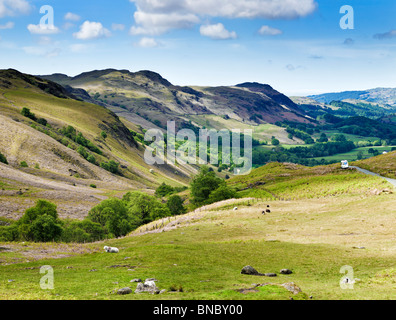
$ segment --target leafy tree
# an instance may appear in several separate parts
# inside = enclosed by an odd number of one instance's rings
[[[172,195],[169,199],[166,204],[170,212],[173,216],[183,214],[181,213],[185,213],[186,210],[184,206],[183,205],[183,200],[180,196],[176,195]]]
[[[228,186],[224,184],[225,185],[221,185],[220,187],[213,191],[211,193],[209,196],[208,203],[212,203],[220,201],[234,198],[236,194],[236,191]]]
[[[136,191],[134,192],[129,192],[123,197],[123,201],[125,202],[128,209],[128,213],[132,220],[132,224],[135,229],[140,225],[148,223],[156,219],[168,216],[172,215],[171,214],[168,208],[153,196],[140,192]]]
[[[321,133],[320,138],[316,141],[322,143],[328,142],[328,138],[326,134],[325,133]]]
[[[87,159],[89,155],[85,148],[83,146],[79,146],[76,151],[85,159]]]
[[[45,214],[37,217],[33,222],[29,229],[29,233],[31,237],[31,240],[38,242],[45,242],[58,240],[62,233],[62,226],[57,219],[50,215]]]
[[[31,112],[29,108],[24,107],[21,112],[22,115],[28,118],[29,118],[34,121],[37,121],[37,118],[34,113]]]
[[[274,138],[271,140],[271,144],[275,146],[277,146],[281,143],[280,142],[278,139]]]
[[[106,170],[112,173],[117,174],[118,172],[119,163],[118,163],[113,160],[108,161],[110,162],[102,162],[99,166]]]
[[[191,181],[190,185],[191,187],[192,203],[196,205],[204,204],[208,199],[212,191],[216,190],[220,186],[225,184],[225,181],[215,175],[214,171],[209,171],[209,168],[206,166],[202,166],[199,174]]]
[[[123,236],[132,230],[132,228],[125,204],[122,200],[116,198],[112,198],[103,201],[99,204],[94,207],[89,211],[88,218],[92,221],[98,223],[103,227],[105,227],[108,232],[116,237]]]
[[[346,135],[340,134],[336,134],[333,136],[333,140],[337,142],[346,142],[347,140],[345,136]]]
[[[17,223],[20,236],[24,239],[28,240],[37,241],[46,241],[57,240],[60,236],[62,232],[62,228],[61,223],[58,217],[56,205],[52,203],[45,200],[38,200],[35,206],[26,210],[24,215],[19,219]]]
[[[40,118],[37,120],[37,124],[38,123],[44,126],[47,126],[47,122],[48,123],[46,119],[42,118]]]
[[[173,193],[176,190],[173,187],[164,183],[163,183],[156,189],[155,194],[158,197],[164,197],[168,195],[169,194]]]
[[[96,159],[93,155],[89,155],[87,158],[87,162],[88,161],[93,164],[96,164]]]

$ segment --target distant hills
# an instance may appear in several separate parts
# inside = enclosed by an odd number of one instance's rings
[[[267,84],[251,83],[238,84],[234,86],[206,87],[191,87],[174,85],[157,73],[150,71],[131,72],[127,70],[106,69],[86,72],[74,77],[70,77],[64,74],[42,75],[38,77],[55,82],[63,86],[72,94],[85,101],[102,105],[134,123],[139,124],[146,128],[154,125],[164,128],[167,120],[178,120],[181,126],[191,121],[191,116],[202,116],[215,115],[228,119],[232,119],[249,124],[272,123],[285,120],[300,122],[310,122],[301,108],[290,99]]]
[[[396,88],[376,88],[368,90],[360,91],[349,91],[334,93],[328,93],[317,95],[312,95],[308,97],[320,102],[328,104],[334,101],[341,101],[349,99],[354,100],[359,100],[393,106],[396,107]]]

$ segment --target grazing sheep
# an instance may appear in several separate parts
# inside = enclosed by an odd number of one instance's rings
[[[114,247],[112,247],[104,246],[104,250],[108,253],[118,253],[119,251],[119,249]]]
[[[268,213],[272,212],[268,209],[266,209],[266,212]]]
[[[234,211],[238,210],[238,207],[234,207],[233,209]]]
[[[263,210],[262,213],[264,215],[267,213]]]

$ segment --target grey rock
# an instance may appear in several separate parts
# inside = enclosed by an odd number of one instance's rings
[[[260,274],[256,269],[255,270],[252,266],[248,265],[244,267],[243,267],[241,271],[241,274],[252,275],[260,275]]]
[[[155,282],[153,281],[146,281],[143,283],[138,283],[135,293],[142,293],[146,292],[150,293],[155,294],[159,293],[160,291],[155,284]]]
[[[293,272],[291,270],[287,269],[281,269],[280,272],[280,274],[292,274]]]
[[[133,279],[129,282],[137,282],[138,283],[143,281],[140,279]]]
[[[292,282],[288,283],[285,283],[280,286],[282,286],[286,289],[294,294],[297,294],[302,291],[299,287]]]
[[[124,287],[126,288],[122,288],[117,291],[117,294],[122,295],[130,294],[132,293],[132,289],[128,287]]]
[[[264,276],[271,277],[275,277],[278,275],[275,273],[265,273]]]

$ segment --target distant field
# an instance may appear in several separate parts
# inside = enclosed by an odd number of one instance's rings
[[[363,141],[369,141],[373,142],[377,140],[381,140],[377,137],[365,137],[357,135],[342,133],[346,138],[346,139],[354,142]],[[340,132],[333,130],[324,130],[319,134],[317,133],[313,135],[314,139],[318,139],[319,138],[321,133],[325,133],[329,139],[337,134],[340,134]]]
[[[374,147],[365,147],[357,148],[347,153],[336,154],[336,155],[325,157],[318,157],[313,159],[319,160],[324,159],[328,161],[342,161],[340,160],[356,161],[360,150],[363,154],[362,155],[363,159],[367,159],[373,157],[373,155],[368,153],[368,150],[371,148],[378,151],[381,155],[384,152],[390,152],[393,146],[378,146]]]

